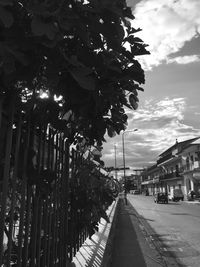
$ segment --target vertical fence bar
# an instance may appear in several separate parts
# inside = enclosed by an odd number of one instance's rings
[[[55,245],[55,249],[56,265],[54,266],[58,266],[59,262],[57,262],[58,260],[59,254],[58,256],[59,246],[59,137],[57,133],[56,135],[56,145],[55,162],[55,170],[57,174],[57,177],[55,186],[56,204],[55,208],[56,216],[56,227],[55,236],[56,240]]]
[[[52,237],[51,252],[50,263],[50,267],[53,267],[55,262],[55,249],[56,237],[55,233],[56,229],[56,191],[55,187],[56,189],[55,183],[56,185],[56,176],[54,182],[53,180],[54,186],[52,194],[52,206],[53,204],[52,210],[53,214],[52,223]],[[50,130],[50,150],[51,156],[50,165],[53,172],[55,173],[54,170],[55,170],[54,167],[55,163],[54,165],[55,160],[54,155],[55,157],[54,153],[55,149],[54,144],[55,135],[52,130],[51,128]]]
[[[68,239],[68,211],[69,193],[69,144],[68,140],[65,141],[64,166],[64,185],[65,191],[64,208],[64,223],[65,227],[64,234],[64,240],[65,244],[64,251],[64,266],[67,266],[68,258],[68,246],[69,242]]]
[[[49,221],[48,228],[48,238],[47,255],[47,266],[50,266],[51,262],[51,257],[53,242],[53,228],[52,230],[53,214],[53,194],[51,191],[49,194],[49,200],[50,198],[49,204],[49,208],[48,223]],[[47,149],[47,164],[46,162],[47,168],[51,174],[52,175],[53,175],[52,168],[52,164],[51,160],[53,156],[51,153],[52,151],[52,147],[51,149],[52,143],[52,139],[51,134],[52,136],[52,130],[48,124],[48,128]]]
[[[69,239],[70,245],[70,249],[69,253],[70,261],[71,261],[74,255],[75,245],[75,238],[74,234],[75,222],[75,212],[74,208],[75,202],[75,181],[74,177],[75,171],[75,166],[76,156],[75,151],[76,150],[72,149],[71,154],[71,183],[70,194],[71,192],[70,199],[70,231],[69,235],[70,241]]]
[[[55,241],[56,243],[55,236],[55,225],[56,221],[55,218],[56,213],[55,212],[55,189],[54,190],[53,188],[51,195],[52,193],[52,215],[53,213],[52,220],[51,228],[52,238],[51,250],[50,257],[50,267],[52,267],[54,266],[55,254]],[[50,169],[51,169],[53,174],[55,175],[54,169],[54,138],[55,136],[51,127],[49,129],[49,150],[50,156],[51,154],[49,165],[50,163]],[[56,178],[56,176],[55,176],[53,181],[51,182],[54,183],[54,188],[55,188]]]
[[[16,266],[21,267],[22,263],[22,252],[23,236],[24,224],[25,206],[26,202],[27,184],[26,168],[27,164],[28,152],[30,137],[30,120],[27,121],[27,126],[26,137],[24,143],[24,153],[23,164],[22,183],[21,199],[20,216],[20,221],[18,239],[18,253],[17,255],[18,261],[17,260],[18,265]]]
[[[59,252],[58,245],[59,245],[58,240],[58,231],[59,225],[58,214],[59,190],[58,186],[59,180],[59,163],[58,159],[59,155],[59,139],[58,134],[53,133],[53,131],[50,131],[50,136],[52,132],[52,136],[50,139],[49,138],[51,147],[50,150],[52,154],[52,158],[50,159],[49,160],[49,167],[52,168],[53,173],[57,175],[54,178],[54,188],[52,193],[50,210],[51,212],[50,216],[51,220],[49,226],[49,230],[51,234],[51,239],[49,243],[48,250],[48,254],[51,250],[51,252],[48,259],[50,267],[51,266],[56,266],[59,264],[58,255],[58,250]]]
[[[46,192],[41,193],[42,188],[38,188],[42,185],[43,187],[43,181],[41,181],[42,184],[37,185],[38,193],[38,213],[37,232],[37,240],[36,257],[37,267],[40,267],[41,257],[41,239],[42,221],[42,214],[43,210],[42,208],[43,204],[43,200],[42,197],[46,197],[47,196],[42,196],[42,194],[46,194]],[[41,158],[38,158],[38,170],[39,176],[46,168],[46,164],[45,160],[46,154],[46,145],[47,137],[46,135],[47,129],[46,125],[43,129],[41,126],[41,139],[42,137],[41,144],[41,153],[39,154]],[[44,179],[43,175],[42,177],[41,175],[40,179]]]
[[[60,171],[61,161],[60,163],[61,155],[60,138],[61,138],[59,133],[58,140],[58,150],[57,167],[58,178],[57,183],[57,208],[58,220],[57,237],[58,239],[57,248],[58,266],[61,267],[62,250],[61,243],[61,200],[60,196],[61,192],[61,169]]]
[[[48,219],[48,239],[47,254],[47,266],[50,266],[50,255],[51,249],[52,239],[51,241],[52,235],[51,229],[52,227],[52,205],[51,207],[52,201],[52,197],[50,194],[49,201],[49,212],[48,216],[49,214]]]
[[[29,239],[30,231],[31,211],[31,204],[32,198],[31,193],[32,195],[32,189],[30,185],[28,185],[27,188],[27,199],[26,210],[25,227],[24,245],[23,254],[22,265],[23,267],[27,266],[30,257],[29,253],[30,243]]]
[[[33,203],[33,193],[34,189],[33,189],[32,185],[31,185],[27,183],[26,188],[27,192],[26,197],[25,216],[24,227],[25,227],[24,232],[25,230],[24,237],[24,244],[22,252],[22,266],[28,266],[28,265],[30,261],[30,243],[31,239],[30,237],[31,223],[32,211],[31,206]],[[29,121],[30,125],[30,131],[29,148],[35,149],[34,144],[34,143],[36,139],[35,129],[35,125],[33,125],[31,121]],[[31,161],[28,162],[34,165],[33,158],[32,156]]]
[[[31,237],[31,254],[30,265],[31,267],[35,267],[36,261],[36,249],[37,241],[38,215],[39,196],[38,189],[38,185],[35,185],[34,187],[33,206],[32,222]],[[38,177],[36,178],[39,178],[41,165],[42,143],[42,127],[39,127],[39,140],[38,144],[37,163],[37,173]],[[36,133],[36,139],[37,137],[37,131]]]
[[[59,160],[60,164],[59,163],[60,167],[60,238],[59,236],[60,242],[60,265],[61,267],[63,266],[64,252],[64,239],[63,241],[64,235],[64,218],[63,214],[64,206],[64,195],[63,188],[64,190],[63,179],[64,178],[63,175],[63,140],[61,135],[60,138],[59,142],[60,150],[60,156]]]
[[[42,220],[43,204],[42,206],[43,202],[43,201],[39,196],[38,214],[37,231],[37,242],[36,257],[36,261],[37,265],[35,266],[40,267],[41,257],[41,236]]]
[[[8,124],[7,138],[6,143],[5,162],[4,166],[3,181],[3,188],[1,200],[1,204],[0,223],[0,266],[2,265],[3,253],[3,246],[4,232],[5,218],[7,201],[8,185],[9,177],[10,173],[10,165],[12,141],[13,129],[12,130],[14,118],[15,105],[14,104],[15,100],[15,96],[14,96],[11,101],[10,104]]]
[[[13,228],[14,210],[16,203],[16,193],[17,177],[19,158],[19,152],[21,133],[22,120],[21,113],[19,119],[17,126],[16,141],[15,151],[14,162],[14,167],[12,181],[12,188],[11,205],[9,223],[9,231],[7,255],[7,266],[10,267],[11,254],[13,239],[12,241]]]
[[[59,230],[58,232],[59,226],[59,220],[58,207],[59,209],[58,204],[58,194],[59,196],[58,189],[58,179],[56,180],[55,191],[55,207],[54,211],[55,221],[55,243],[54,247],[55,259],[55,266],[58,266],[58,251],[59,249],[58,250],[59,236],[58,237]]]
[[[42,265],[44,266],[48,266],[46,265],[47,263],[47,243],[48,227],[48,197],[47,197],[44,202],[44,206],[43,223],[43,227],[44,231],[43,238],[43,258]]]

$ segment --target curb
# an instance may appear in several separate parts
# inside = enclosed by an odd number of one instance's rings
[[[111,223],[111,227],[110,230],[106,244],[106,246],[104,252],[102,261],[100,266],[103,267],[110,267],[112,258],[113,238],[114,240],[116,225],[117,217],[119,209],[119,203],[121,200],[122,199],[118,197],[116,201],[115,210]]]
[[[102,217],[99,223],[99,230],[90,238],[88,237],[82,245],[79,250],[73,258],[72,262],[67,266],[72,267],[91,267],[95,266],[102,267],[106,267],[110,266],[108,265],[110,261],[110,253],[112,249],[112,241],[114,233],[114,227],[116,219],[116,214],[118,209],[118,205],[119,197],[117,197],[110,206],[106,212],[110,222],[106,222]]]
[[[195,204],[200,205],[200,201],[183,201],[184,203],[189,204]]]
[[[150,230],[148,224],[145,219],[140,216],[140,215],[136,210],[132,204],[128,200],[129,205],[131,205],[134,210],[136,218],[137,218],[138,224],[139,227],[145,238],[148,242],[149,243],[151,243],[154,248],[157,252],[160,257],[160,261],[157,261],[158,264],[163,267],[167,267],[168,265],[167,261],[166,261],[164,256],[162,254],[158,245],[157,244],[156,239],[155,241],[153,237],[152,239],[152,233],[150,233]],[[175,265],[174,267],[176,267]]]
[[[148,242],[152,244],[154,248],[157,252],[159,254],[160,258],[161,261],[159,262],[160,266],[165,267],[176,267],[180,266],[176,259],[172,257],[168,257],[168,259],[165,257],[160,249],[160,243],[159,239],[154,236],[154,229],[151,233],[152,230],[147,221],[137,212],[133,206],[132,206],[135,211],[135,214],[137,218],[141,230],[146,238],[147,238]],[[130,200],[129,203],[131,206]]]

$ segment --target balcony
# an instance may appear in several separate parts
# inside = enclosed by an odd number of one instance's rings
[[[160,176],[160,180],[164,180],[168,179],[179,178],[181,176],[179,171],[175,171],[177,172],[163,174]]]
[[[157,163],[158,165],[170,159],[171,157],[172,159],[172,154],[171,153],[157,160]]]
[[[200,169],[200,161],[193,161],[195,162],[191,162],[187,164],[182,166],[181,169],[181,173],[189,172],[193,171],[198,170]]]

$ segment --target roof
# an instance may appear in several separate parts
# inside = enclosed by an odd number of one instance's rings
[[[185,145],[182,149],[178,154],[179,154],[184,150],[189,147],[197,145],[200,145],[200,138],[197,139],[190,143]]]
[[[159,156],[163,156],[163,155],[168,153],[169,152],[170,152],[177,147],[181,147],[181,149],[185,148],[186,146],[192,143],[193,143],[198,140],[199,138],[200,139],[200,136],[197,137],[183,141],[175,143],[175,144],[160,154]],[[199,144],[200,144],[200,140],[199,140]]]
[[[196,145],[194,144],[200,144],[200,138],[198,138],[198,139],[192,142],[191,144],[194,145],[192,144]]]

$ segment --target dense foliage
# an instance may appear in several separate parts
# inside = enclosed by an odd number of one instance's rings
[[[74,216],[74,212],[78,212],[81,216],[81,220],[77,222],[76,229],[78,234],[78,229],[82,229],[87,228],[90,238],[98,228],[100,218],[104,218],[109,223],[109,219],[106,213],[107,208],[110,206],[118,194],[119,190],[118,184],[112,179],[104,173],[101,172],[101,168],[97,168],[96,164],[90,160],[84,160],[80,157],[75,160],[75,168],[72,173],[73,179],[70,180],[70,193],[72,218]]]
[[[135,57],[148,53],[141,39],[134,35],[141,29],[134,29],[129,22],[134,19],[131,10],[126,4],[125,0],[53,0],[0,0],[0,88],[2,97],[9,97],[15,93],[22,103],[19,110],[24,109],[27,115],[30,111],[34,120],[44,123],[50,123],[54,128],[64,132],[72,144],[79,135],[86,137],[90,144],[96,143],[101,145],[106,131],[110,137],[124,129],[128,119],[123,107],[136,109],[138,101],[137,91],[142,89],[139,84],[144,83],[144,72]],[[39,97],[44,92],[48,93],[48,99]]]

